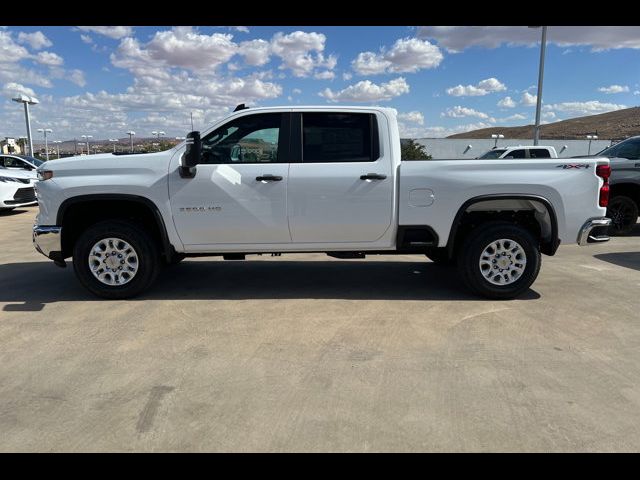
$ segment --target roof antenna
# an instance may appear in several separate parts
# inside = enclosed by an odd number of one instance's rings
[[[235,109],[234,108],[234,112],[241,110],[248,109],[244,103],[237,105]]]
[[[191,120],[191,131],[194,131],[193,118],[193,112],[190,112]]]

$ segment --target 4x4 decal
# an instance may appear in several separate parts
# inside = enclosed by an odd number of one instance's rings
[[[556,168],[569,169],[578,169],[582,168],[586,169],[590,168],[588,164],[563,164],[561,165],[557,165]]]

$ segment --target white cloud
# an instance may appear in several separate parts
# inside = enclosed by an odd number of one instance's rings
[[[82,41],[86,44],[93,44],[94,42],[91,36],[83,34],[80,34],[80,37]]]
[[[326,80],[331,80],[335,78],[335,73],[332,71],[326,70],[328,71],[317,72],[314,76],[315,79]]]
[[[516,103],[509,95],[501,100],[497,103],[498,106],[504,108],[514,108],[516,107]]]
[[[77,85],[81,87],[82,87],[86,86],[86,82],[84,74],[84,72],[78,69],[75,69],[69,72],[68,73],[68,80]]]
[[[524,26],[462,26],[456,27],[440,26],[418,27],[417,35],[422,38],[435,39],[439,45],[451,52],[458,52],[470,47],[476,46],[488,48],[496,48],[504,44],[508,46],[533,46],[539,44],[541,34],[540,29],[531,29]],[[634,26],[549,26],[547,34],[547,42],[563,47],[578,46],[589,46],[594,51],[627,48],[640,49],[640,29]]]
[[[241,42],[238,49],[239,54],[244,57],[244,60],[247,65],[256,66],[261,66],[269,62],[271,51],[270,43],[262,39],[256,39],[248,41]]]
[[[542,118],[550,120],[556,118],[556,114],[552,111],[542,112]]]
[[[424,116],[421,112],[417,111],[409,111],[411,112],[401,113],[397,115],[399,120],[403,120],[408,122],[417,124],[422,125],[424,124]]]
[[[536,106],[537,102],[537,95],[533,95],[525,91],[522,96],[522,98],[520,104],[526,106]]]
[[[571,114],[586,115],[596,114],[628,108],[626,105],[600,102],[601,101],[591,100],[593,101],[581,102],[565,102],[543,106],[545,110],[551,110],[559,112]]]
[[[640,90],[635,90],[633,93],[633,95],[640,95]]]
[[[618,85],[611,85],[607,87],[602,87],[598,88],[598,91],[606,94],[610,94],[623,93],[629,92],[629,87],[625,85],[624,86]]]
[[[35,56],[35,60],[39,63],[43,65],[52,66],[61,66],[64,62],[63,58],[56,54],[52,52],[48,52],[40,52]]]
[[[285,34],[281,32],[276,33],[271,40],[271,51],[283,61],[279,68],[283,70],[288,69],[297,77],[308,77],[318,68],[323,68],[327,70],[333,70],[337,63],[337,57],[330,55],[325,58],[323,54],[326,40],[326,36],[322,33],[296,31],[289,34]]]
[[[513,115],[500,119],[498,121],[505,122],[520,120],[525,120],[527,117],[525,115],[519,114],[513,114]]]
[[[302,92],[302,90],[298,88],[294,88],[292,91],[293,94],[301,94]]]
[[[466,85],[468,86],[459,85],[447,89],[446,93],[452,96],[483,96],[492,93],[506,90],[506,86],[496,78],[492,77],[481,81],[476,85]]]
[[[245,33],[249,33],[249,28],[245,26],[232,26],[231,29],[240,32]]]
[[[133,32],[133,27],[129,26],[78,26],[77,28],[83,31],[91,32],[106,36],[113,39],[119,39],[131,36]]]
[[[409,86],[403,77],[399,77],[395,79],[379,85],[367,80],[361,81],[342,90],[335,92],[327,88],[318,94],[331,102],[371,102],[389,100],[398,96],[409,92]]]
[[[238,47],[232,40],[233,36],[229,34],[214,33],[210,35],[201,34],[188,27],[175,27],[170,30],[156,32],[150,42],[145,46],[151,58],[165,65],[176,67],[183,67],[195,69],[213,69],[217,66],[228,61],[236,52]]]
[[[415,38],[405,38],[403,39],[398,39],[390,49],[381,49],[380,53],[369,52],[361,52],[352,63],[352,69],[361,75],[369,75],[385,73],[413,73],[423,69],[436,68],[444,58],[439,48],[428,41]]]
[[[348,72],[344,72],[342,75],[343,80],[344,80],[348,81],[352,79],[352,74]]]
[[[31,33],[20,32],[18,35],[18,42],[24,44],[29,44],[33,50],[39,50],[46,47],[50,47],[54,44],[40,31],[35,32]]]
[[[12,97],[18,94],[24,94],[30,96],[36,96],[34,90],[28,87],[26,87],[21,84],[13,82],[9,82],[4,85],[2,91],[4,96]]]
[[[469,108],[461,106],[456,106],[448,109],[440,114],[443,117],[457,118],[470,117],[476,117],[482,119],[489,119],[490,117],[485,113]]]

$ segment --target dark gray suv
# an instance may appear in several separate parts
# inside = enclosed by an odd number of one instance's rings
[[[636,224],[640,208],[640,136],[635,136],[607,148],[595,155],[599,157],[609,157],[612,173],[610,180],[611,190],[609,204],[607,210],[607,216],[613,220],[608,232],[612,234],[622,235],[630,232]]]

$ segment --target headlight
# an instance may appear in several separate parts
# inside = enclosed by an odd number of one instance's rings
[[[53,171],[47,170],[39,170],[37,173],[38,180],[43,181],[50,179],[54,176],[54,175]]]

